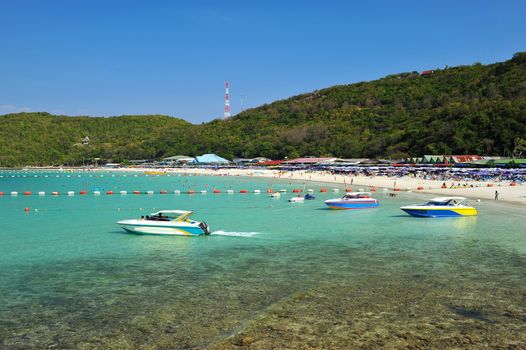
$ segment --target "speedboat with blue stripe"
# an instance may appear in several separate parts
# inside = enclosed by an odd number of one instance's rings
[[[206,235],[211,234],[208,225],[204,222],[195,221],[190,219],[190,217],[194,211],[177,210],[162,210],[139,219],[123,220],[117,222],[123,229],[129,232],[140,234],[161,235],[173,235],[194,236]]]
[[[343,198],[326,200],[325,203],[330,209],[345,210],[362,209],[378,207],[379,203],[375,198],[371,198],[371,192],[348,192]]]
[[[441,197],[432,199],[426,204],[404,206],[399,209],[413,216],[420,217],[449,217],[472,216],[476,216],[478,213],[476,208],[466,205],[467,199],[464,197]]]

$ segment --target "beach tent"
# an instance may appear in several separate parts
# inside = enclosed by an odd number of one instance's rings
[[[195,159],[192,157],[181,155],[177,155],[175,156],[169,157],[162,159],[163,162],[168,163],[184,163],[191,162]]]
[[[204,164],[220,164],[229,163],[229,161],[228,160],[218,156],[214,154],[205,154],[201,156],[196,156],[194,160],[192,161],[193,163]]]

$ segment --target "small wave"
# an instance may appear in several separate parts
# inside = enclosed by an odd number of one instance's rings
[[[260,233],[258,232],[232,232],[220,230],[210,233],[212,234],[211,235],[229,236],[234,237],[252,237]]]

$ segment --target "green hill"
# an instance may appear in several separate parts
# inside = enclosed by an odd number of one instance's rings
[[[399,73],[374,81],[332,87],[297,96],[245,111],[227,120],[216,120],[200,125],[193,125],[182,120],[164,116],[129,116],[102,118],[52,116],[46,113],[23,113],[0,116],[0,166],[33,164],[77,164],[94,157],[109,158],[116,160],[159,157],[176,154],[196,154],[212,152],[227,157],[240,156],[244,157],[265,156],[272,158],[294,157],[301,155],[330,155],[342,157],[400,157],[428,153],[510,155],[518,139],[526,136],[526,53],[517,53],[510,61],[488,65],[477,64],[434,70],[433,74],[421,75],[416,72]],[[78,145],[86,134],[91,140],[89,147]]]

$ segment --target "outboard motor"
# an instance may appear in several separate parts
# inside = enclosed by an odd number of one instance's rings
[[[207,222],[201,222],[199,225],[200,228],[203,229],[205,235],[209,235],[210,234],[210,230],[207,224],[205,223]]]

